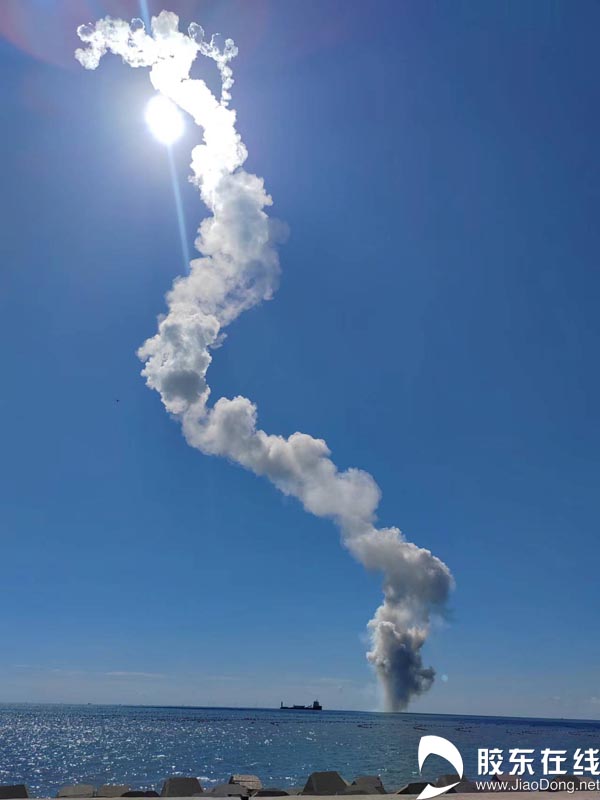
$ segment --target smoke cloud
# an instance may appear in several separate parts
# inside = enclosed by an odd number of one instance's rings
[[[142,372],[148,386],[158,392],[167,411],[180,421],[187,443],[206,454],[222,456],[269,480],[284,494],[297,498],[309,513],[332,520],[339,528],[344,545],[365,568],[383,573],[383,601],[368,624],[371,646],[367,656],[381,681],[387,710],[403,710],[411,699],[431,688],[435,670],[423,665],[421,650],[427,638],[433,616],[442,613],[454,580],[447,566],[427,550],[407,541],[397,527],[376,528],[376,513],[381,493],[370,473],[354,468],[339,470],[325,441],[300,432],[285,437],[266,433],[258,427],[256,406],[246,397],[221,398],[209,406],[210,389],[206,379],[214,348],[222,342],[224,329],[244,311],[271,297],[277,286],[280,267],[276,248],[280,229],[264,211],[272,204],[262,179],[242,169],[248,153],[236,129],[236,114],[229,106],[233,77],[230,61],[238,52],[232,40],[205,39],[203,29],[193,22],[187,35],[179,31],[177,15],[164,11],[152,19],[151,34],[147,33],[141,20],[125,21],[108,18],[80,27],[77,33],[86,46],[76,51],[76,57],[86,69],[95,69],[106,52],[117,54],[132,67],[149,67],[152,86],[190,115],[203,132],[203,143],[192,149],[192,180],[211,214],[202,221],[194,244],[201,256],[191,261],[189,275],[176,279],[166,298],[169,312],[159,319],[157,333],[141,346],[138,353],[144,365]],[[222,94],[218,100],[202,80],[189,78],[190,68],[199,53],[215,61],[222,80]]]

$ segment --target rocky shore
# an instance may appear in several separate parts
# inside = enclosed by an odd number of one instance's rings
[[[358,795],[375,800],[382,794],[395,794],[417,797],[428,783],[424,781],[417,781],[392,789],[386,788],[379,776],[367,775],[359,776],[350,782],[335,771],[313,772],[303,786],[290,788],[264,787],[258,775],[232,774],[228,782],[205,789],[196,777],[172,777],[165,780],[160,792],[154,790],[134,789],[127,785],[111,785],[96,786],[89,784],[68,785],[59,790],[56,797],[65,800],[86,800],[90,798],[187,798],[194,797],[233,798],[240,800],[263,797],[308,796],[314,799],[343,795]],[[439,789],[454,784],[442,794],[462,795],[477,792],[481,799],[510,795],[513,800],[525,797],[532,792],[519,791],[518,779],[507,776],[498,776],[489,781],[485,791],[480,791],[475,783],[466,778],[459,780],[459,776],[448,774],[438,778],[433,785]],[[561,776],[555,780],[562,782],[552,789],[555,800],[571,797],[574,791],[586,790],[581,796],[599,797],[600,793],[588,790],[583,784],[583,779],[576,776]],[[32,796],[25,784],[0,785],[0,800],[23,800]]]

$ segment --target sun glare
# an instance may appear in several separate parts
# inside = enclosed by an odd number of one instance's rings
[[[167,145],[171,144],[182,136],[184,128],[184,123],[183,116],[178,108],[172,101],[162,94],[158,94],[151,98],[146,107],[145,118],[150,130],[157,140]]]

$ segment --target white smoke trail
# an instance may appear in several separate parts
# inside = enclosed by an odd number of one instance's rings
[[[159,319],[158,332],[138,350],[147,384],[158,392],[167,410],[180,421],[187,442],[204,453],[223,456],[268,479],[284,494],[296,497],[311,514],[332,519],[340,529],[343,543],[365,568],[383,572],[384,599],[368,626],[372,645],[367,655],[382,682],[387,710],[404,709],[411,698],[427,690],[434,680],[434,670],[423,666],[421,650],[429,632],[432,615],[442,612],[454,581],[447,566],[428,551],[406,541],[399,529],[375,527],[380,491],[372,476],[360,469],[337,470],[325,441],[298,432],[286,438],[257,429],[257,407],[245,397],[221,398],[210,408],[206,374],[212,358],[210,350],[222,341],[224,328],[245,310],[272,296],[278,282],[277,228],[264,211],[272,202],[261,179],[241,169],[248,153],[235,127],[236,115],[228,106],[233,79],[230,62],[238,51],[229,38],[220,49],[214,39],[206,42],[202,29],[193,22],[187,35],[178,31],[178,16],[164,11],[152,20],[152,35],[146,34],[142,20],[124,21],[107,18],[78,29],[79,38],[88,46],[76,51],[76,57],[86,69],[95,69],[107,51],[120,55],[128,65],[149,67],[152,85],[188,113],[203,130],[203,142],[192,151],[192,179],[212,215],[202,221],[195,244],[202,257],[191,261],[189,276],[177,279],[167,296],[168,314]],[[188,78],[198,52],[214,60],[223,79],[221,100],[217,100],[202,80]]]

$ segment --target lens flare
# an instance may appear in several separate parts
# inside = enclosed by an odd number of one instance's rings
[[[175,104],[164,95],[158,94],[151,98],[146,107],[145,118],[150,130],[157,140],[165,144],[169,145],[173,143],[182,136],[184,129],[184,122],[182,114]]]

